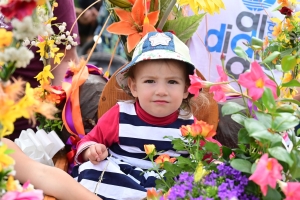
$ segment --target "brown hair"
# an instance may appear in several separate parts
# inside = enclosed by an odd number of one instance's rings
[[[182,118],[189,118],[193,113],[193,111],[196,112],[201,108],[208,107],[209,101],[208,102],[207,92],[203,91],[201,91],[198,96],[199,97],[194,97],[194,95],[189,93],[187,98],[183,99],[182,103],[181,104],[180,109],[184,111],[183,113],[180,113]],[[186,85],[186,88],[187,90],[190,85],[189,77],[190,73],[189,67],[187,63],[181,61],[177,61],[184,64]],[[140,63],[144,62],[153,61],[157,61],[155,60],[145,60],[147,61],[142,61],[131,67],[127,73],[127,76],[132,79],[134,79],[134,73],[136,68]],[[171,59],[160,59],[160,61],[164,61],[166,62]],[[169,65],[169,63],[166,64]],[[178,60],[173,60],[176,61]]]

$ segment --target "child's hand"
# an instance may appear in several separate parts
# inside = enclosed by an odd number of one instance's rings
[[[99,162],[103,160],[108,156],[108,152],[106,146],[102,144],[93,144],[95,145],[91,145],[86,151],[85,154],[87,159],[94,164],[98,164]]]

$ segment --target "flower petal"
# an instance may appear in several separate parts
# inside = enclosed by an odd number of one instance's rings
[[[144,10],[145,12],[145,7],[143,3],[143,0],[136,0],[132,8],[132,10],[131,14],[133,19],[138,25],[142,25],[143,23],[145,13]]]
[[[129,12],[123,9],[117,8],[114,9],[114,10],[119,18],[120,18],[120,21],[124,21],[129,22],[133,24],[133,19],[131,15],[131,12]]]
[[[154,26],[155,26],[158,20],[159,16],[159,11],[153,11],[155,12],[148,13],[147,18],[148,16],[149,22],[150,24]]]
[[[107,31],[111,33],[122,35],[130,35],[136,33],[137,33],[137,31],[133,25],[132,27],[132,24],[128,22],[122,21],[118,22],[111,24],[108,28],[107,26]]]
[[[129,53],[134,49],[141,39],[142,37],[139,33],[135,33],[130,35],[129,35],[127,39],[127,48]]]

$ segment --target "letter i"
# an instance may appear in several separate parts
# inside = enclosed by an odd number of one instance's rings
[[[226,31],[225,38],[223,46],[222,52],[226,54],[228,50],[228,48],[230,41],[231,31]],[[231,30],[232,29],[232,25],[230,24],[227,25],[227,30]]]

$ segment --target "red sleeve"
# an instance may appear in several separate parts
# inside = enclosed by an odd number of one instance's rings
[[[96,126],[86,135],[77,143],[77,151],[75,157],[76,164],[77,163],[82,163],[83,161],[81,154],[84,150],[88,148],[90,145],[98,143],[104,144],[106,147],[110,147],[113,143],[119,143],[119,105],[117,104],[114,106],[103,115],[98,121]]]

